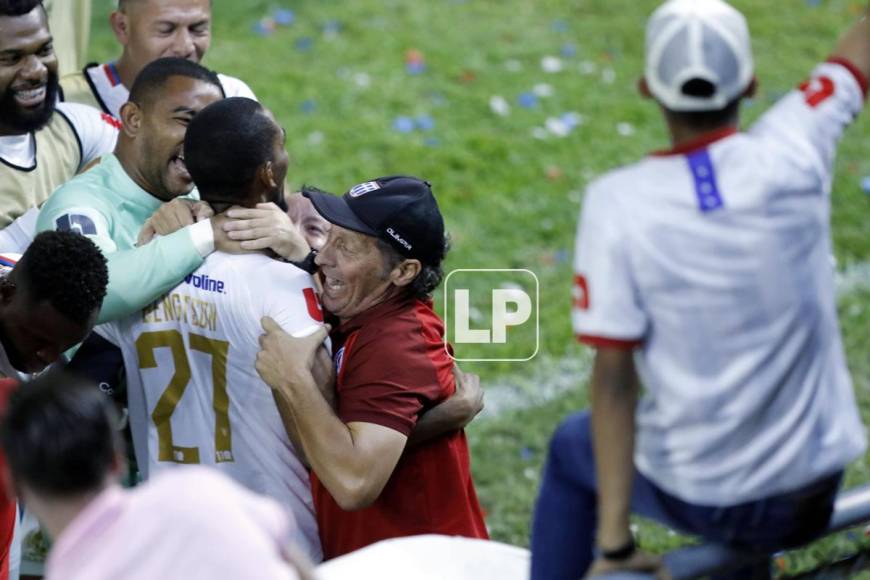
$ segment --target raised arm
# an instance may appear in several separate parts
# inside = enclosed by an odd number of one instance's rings
[[[852,63],[865,78],[870,78],[870,4],[860,19],[850,27],[840,39],[831,57],[844,59]]]

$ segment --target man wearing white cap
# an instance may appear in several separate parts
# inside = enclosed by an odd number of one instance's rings
[[[592,411],[569,417],[554,434],[536,509],[532,536],[533,578],[573,578],[615,570],[655,570],[659,561],[636,550],[628,524],[632,512],[709,540],[767,552],[806,542],[826,527],[844,466],[864,453],[867,439],[857,411],[837,325],[830,238],[830,195],[835,148],[844,130],[863,107],[870,70],[870,22],[865,16],[842,38],[829,61],[816,67],[809,80],[780,100],[748,132],[737,132],[740,101],[755,90],[748,28],[742,15],[722,0],[670,0],[654,12],[647,25],[645,74],[640,90],[660,104],[673,147],[603,176],[588,187],[578,232],[575,263],[573,321],[578,340],[597,349],[591,384]],[[753,577],[758,570],[740,570],[741,577]],[[637,404],[641,382],[646,396]]]

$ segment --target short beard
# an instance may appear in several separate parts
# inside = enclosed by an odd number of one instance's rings
[[[46,96],[42,105],[36,109],[30,110],[24,110],[15,102],[14,93],[10,88],[0,100],[0,125],[22,134],[37,131],[45,126],[50,120],[55,111],[59,88],[58,74],[49,70],[46,87]]]

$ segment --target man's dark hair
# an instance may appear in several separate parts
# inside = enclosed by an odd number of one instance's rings
[[[38,234],[13,270],[16,282],[23,285],[31,300],[35,302],[48,301],[59,312],[75,323],[87,322],[95,310],[99,309],[105,296],[108,282],[107,262],[102,253],[90,239],[72,232],[58,231],[49,231]]]
[[[731,101],[722,109],[711,111],[678,112],[667,109],[667,114],[676,120],[695,129],[703,131],[713,130],[728,125],[736,123],[742,96]],[[681,92],[687,96],[700,97],[711,97],[715,91],[714,85],[705,79],[693,78],[685,82],[681,88]]]
[[[449,239],[446,235],[436,256],[425,261],[421,260],[421,270],[415,278],[406,288],[407,292],[411,297],[422,300],[429,298],[441,282],[444,275],[443,262],[450,248]],[[401,255],[395,247],[381,238],[376,238],[377,245],[384,259],[384,273],[387,274],[400,263],[407,258]]]
[[[216,73],[198,64],[182,58],[172,57],[167,57],[155,60],[146,65],[135,78],[128,99],[142,107],[150,104],[155,96],[170,78],[177,76],[187,77],[212,84],[220,90],[221,94],[225,96],[222,85]]]
[[[0,0],[0,16],[20,16],[30,13],[35,8],[43,4],[42,0]]]
[[[60,372],[50,372],[22,386],[11,396],[7,411],[0,424],[0,441],[15,480],[37,491],[57,497],[70,496],[99,490],[122,448],[116,412],[109,398],[92,382]]]
[[[184,146],[186,167],[198,189],[202,201],[237,202],[244,201],[256,176],[257,170],[265,163],[273,160],[273,147],[280,128],[267,116],[262,105],[254,100],[242,97],[231,97],[208,105],[193,118],[186,132]]]

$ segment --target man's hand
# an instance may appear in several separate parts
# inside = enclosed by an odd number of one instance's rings
[[[662,580],[670,580],[670,575],[666,569],[662,566],[662,562],[659,557],[640,551],[636,551],[628,558],[621,561],[608,560],[600,557],[595,560],[589,570],[586,577],[591,578],[617,572],[641,572],[649,574],[653,574],[655,578]]]
[[[480,378],[477,374],[463,372],[457,365],[454,365],[453,372],[456,383],[456,389],[451,399],[455,399],[457,404],[457,409],[463,412],[456,417],[462,423],[457,428],[461,429],[468,425],[484,408],[484,392],[480,385]]]
[[[260,321],[265,332],[259,339],[261,349],[257,356],[255,367],[260,376],[270,387],[279,389],[301,383],[305,378],[313,376],[315,363],[318,359],[318,351],[329,333],[330,325],[324,325],[308,336],[298,338],[288,335],[271,317],[265,317]]]
[[[211,218],[211,223],[214,239],[214,249],[221,252],[233,254],[245,253],[246,251],[242,246],[240,242],[231,239],[225,229],[226,224],[231,220],[224,213]]]
[[[161,205],[147,221],[141,230],[136,245],[144,245],[151,241],[155,235],[161,236],[170,234],[196,222],[211,217],[214,213],[209,204],[205,202],[185,199],[175,199]]]
[[[241,242],[241,248],[245,250],[257,250],[270,249],[283,258],[293,261],[301,261],[309,254],[310,249],[298,227],[293,223],[288,215],[273,203],[262,203],[253,208],[232,208],[226,212],[229,217],[234,219],[223,227],[231,239]]]

